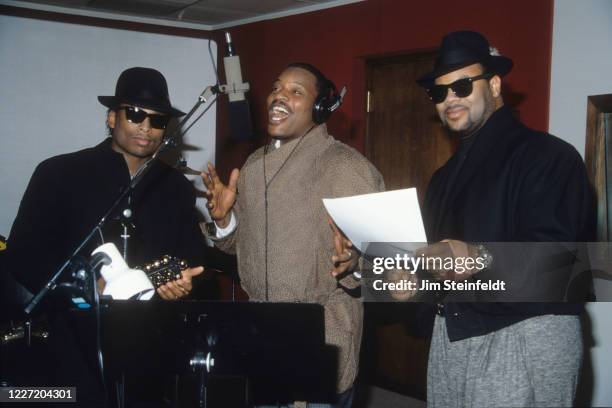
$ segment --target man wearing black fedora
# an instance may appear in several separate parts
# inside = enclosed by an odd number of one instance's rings
[[[61,265],[109,208],[143,163],[150,159],[163,140],[165,129],[171,119],[184,114],[171,106],[166,81],[162,74],[154,69],[136,67],[125,70],[118,78],[115,96],[99,96],[98,100],[108,108],[107,119],[110,136],[95,147],[50,158],[39,164],[32,177],[23,198],[8,240],[7,258],[16,265],[28,258],[36,263],[27,268],[12,267],[11,272],[34,294]],[[128,244],[128,265],[140,265],[168,253],[188,260],[192,266],[201,264],[202,242],[197,222],[195,206],[195,192],[190,182],[181,173],[158,161],[119,210],[132,209],[135,228]],[[187,270],[184,279],[164,286],[157,291],[161,297],[168,300],[183,297],[191,290],[191,276],[202,271],[198,268]],[[112,241],[120,248],[121,243],[118,239],[119,222],[114,220],[120,214],[112,214],[103,233],[104,242]],[[102,243],[95,242],[94,247]]]
[[[155,69],[136,67],[123,71],[117,81],[115,95],[98,97],[99,102],[108,108],[106,121],[111,135],[95,147],[50,158],[39,164],[33,174],[22,200],[8,239],[5,263],[6,271],[32,292],[36,293],[60,267],[128,185],[143,163],[150,159],[162,142],[166,127],[171,119],[184,114],[171,106],[166,79]],[[193,186],[180,172],[158,160],[129,195],[107,219],[105,226],[80,255],[88,257],[93,249],[105,242],[113,242],[121,249],[122,223],[128,222],[134,226],[129,232],[127,264],[135,267],[169,254],[185,260],[193,267],[183,270],[181,278],[161,286],[157,291],[160,298],[167,300],[183,298],[192,292],[192,278],[202,273],[203,255],[206,247],[199,229],[195,203],[196,196]],[[87,369],[85,361],[92,360],[90,356],[80,355],[73,336],[55,333],[51,333],[50,341],[56,352],[50,365],[56,372],[52,375],[58,384],[77,387],[77,400],[90,397],[89,404],[94,401],[95,364]],[[132,214],[128,221],[121,217],[127,208]]]
[[[460,141],[457,151],[433,176],[428,188],[423,208],[423,215],[431,250],[457,257],[482,258],[484,266],[465,273],[451,271],[430,271],[435,279],[465,282],[495,278],[522,282],[527,287],[538,287],[545,276],[535,263],[542,255],[537,246],[540,242],[565,243],[586,242],[592,238],[593,222],[590,192],[584,165],[580,156],[571,145],[549,134],[530,129],[514,118],[510,108],[505,106],[501,93],[503,77],[511,71],[514,62],[494,49],[481,34],[469,31],[449,33],[443,38],[434,69],[417,81],[428,93],[442,122]],[[579,315],[583,310],[583,304],[564,303],[562,298],[549,297],[518,303],[512,294],[488,293],[483,295],[450,290],[438,295],[428,371],[428,406],[572,406],[582,358],[582,341]],[[498,243],[522,243],[518,252]],[[565,275],[557,274],[552,279],[565,280]]]

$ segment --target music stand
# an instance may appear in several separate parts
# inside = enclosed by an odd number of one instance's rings
[[[181,301],[112,301],[102,305],[102,342],[107,376],[117,379],[120,375],[160,373],[198,376],[198,406],[206,407],[206,388],[208,377],[216,375],[239,375],[245,377],[249,385],[248,404],[272,404],[296,401],[332,401],[335,395],[337,364],[337,349],[325,345],[324,314],[322,305],[308,303]]]

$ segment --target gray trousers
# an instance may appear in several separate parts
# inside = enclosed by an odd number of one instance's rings
[[[583,352],[581,329],[578,316],[545,315],[531,318],[486,335],[450,342],[448,336],[444,317],[436,316],[428,366],[427,401],[429,407],[569,407],[573,404]]]
[[[293,404],[285,405],[273,405],[257,406],[253,408],[351,408],[352,406],[355,390],[354,386],[350,386],[352,387],[342,393],[337,395],[337,401],[334,403],[317,403],[297,402]]]

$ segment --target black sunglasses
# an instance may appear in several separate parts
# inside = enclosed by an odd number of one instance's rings
[[[437,104],[441,103],[447,98],[449,87],[457,97],[462,98],[469,96],[473,90],[473,82],[482,79],[489,79],[494,75],[490,73],[485,73],[474,77],[463,78],[446,85],[435,85],[427,90],[428,95],[433,102]]]
[[[167,115],[157,114],[152,114],[148,113],[142,109],[137,107],[131,106],[125,106],[118,108],[125,111],[127,120],[131,123],[135,123],[137,124],[142,123],[148,116],[150,123],[151,127],[157,129],[166,129],[171,117]]]

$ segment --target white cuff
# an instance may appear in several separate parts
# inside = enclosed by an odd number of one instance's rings
[[[233,211],[232,211],[230,215],[230,220],[227,226],[223,228],[219,227],[217,223],[215,221],[216,229],[216,234],[215,238],[220,239],[222,239],[228,236],[233,233],[237,226],[237,221]]]

